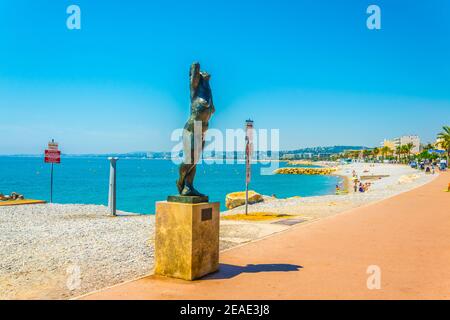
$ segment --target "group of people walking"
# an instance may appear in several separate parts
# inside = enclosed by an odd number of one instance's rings
[[[363,193],[368,191],[371,185],[371,183],[370,182],[366,182],[364,183],[359,179],[357,174],[355,170],[354,169],[352,173],[353,181],[353,188],[355,193],[358,192],[359,192]]]

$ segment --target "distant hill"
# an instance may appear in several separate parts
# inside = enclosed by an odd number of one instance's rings
[[[279,158],[285,160],[298,159],[302,159],[306,158],[311,159],[326,159],[334,155],[339,154],[345,151],[350,150],[359,150],[368,149],[367,147],[361,146],[329,146],[325,147],[312,147],[280,152]]]
[[[297,154],[302,153],[323,154],[337,154],[343,152],[347,150],[359,150],[368,149],[367,147],[363,146],[329,146],[325,147],[311,147],[294,150],[288,151],[283,151],[283,153]]]
[[[63,154],[63,156],[70,157],[94,157],[105,158],[109,157],[130,158],[147,158],[148,153],[146,152],[131,152],[129,153],[117,153],[97,154]]]
[[[368,149],[367,147],[361,146],[328,146],[324,147],[311,147],[292,150],[284,150],[279,152],[279,158],[282,159],[311,158],[323,158],[334,154],[338,154],[347,150],[357,150]],[[87,157],[91,158],[93,157],[97,158],[118,157],[124,159],[171,159],[171,152],[153,152],[137,151],[139,152],[121,153],[95,154],[63,154],[63,157]],[[205,158],[226,158],[245,159],[245,152],[219,152],[209,151],[211,152],[203,154]],[[256,151],[255,156],[259,159],[268,159],[272,157],[272,152],[266,152]],[[17,156],[25,156],[38,157],[44,155],[14,155]]]

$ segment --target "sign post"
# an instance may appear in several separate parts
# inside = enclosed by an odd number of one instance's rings
[[[48,149],[45,150],[45,157],[44,159],[45,163],[51,163],[51,167],[50,188],[50,203],[53,203],[53,179],[54,163],[59,164],[60,162],[61,157],[61,153],[58,149],[58,143],[56,143],[53,138],[52,141],[48,143]]]
[[[248,193],[249,185],[251,178],[251,160],[253,149],[253,121],[251,120],[247,120],[246,123],[246,135],[245,139],[246,143],[246,150],[245,154],[246,160],[246,190],[245,211],[246,216],[248,213]]]
[[[51,164],[51,174],[50,191],[50,203],[53,203],[53,176],[54,166],[52,162]]]

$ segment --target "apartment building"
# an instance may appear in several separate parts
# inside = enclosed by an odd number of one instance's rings
[[[420,153],[421,149],[420,140],[419,136],[415,135],[407,135],[396,138],[393,139],[394,145],[394,149],[400,146],[406,145],[410,143],[412,143],[414,147],[411,151],[414,154]]]

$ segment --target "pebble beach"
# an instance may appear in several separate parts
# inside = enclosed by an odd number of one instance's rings
[[[312,221],[330,216],[357,207],[385,199],[421,186],[433,180],[437,175],[426,174],[405,165],[389,164],[354,163],[346,165],[340,165],[336,166],[336,170],[333,174],[343,177],[345,179],[342,187],[346,186],[349,192],[345,194],[305,197],[299,196],[286,199],[278,199],[270,197],[266,197],[264,202],[253,205],[249,207],[249,212],[273,212],[271,213],[294,215],[300,217],[308,221]],[[358,177],[366,177],[369,179],[363,181],[370,181],[371,185],[368,191],[363,193],[353,191],[352,175],[354,170]],[[228,211],[224,214],[234,214],[244,212],[243,207],[239,207]],[[321,163],[325,166],[330,166],[334,163]],[[384,176],[381,178],[371,179],[371,177]]]
[[[150,274],[153,267],[153,259],[154,215],[137,215],[119,211],[117,217],[110,216],[106,207],[94,205],[74,205],[41,204],[9,207],[0,207],[0,299],[67,299]],[[266,196],[264,202],[250,206],[250,212],[273,212],[287,214],[298,217],[310,222],[340,213],[353,208],[385,199],[425,184],[434,179],[436,175],[427,175],[405,166],[385,164],[370,164],[356,163],[337,167],[336,174],[350,179],[354,170],[360,176],[385,176],[380,179],[371,180],[372,186],[367,193],[354,193],[350,189],[348,194],[311,197],[295,197],[287,199],[276,199]],[[284,230],[289,226],[274,224],[270,222],[243,222],[221,221],[221,251]],[[239,207],[222,214],[227,215],[243,212],[243,208]]]
[[[154,261],[154,215],[139,215],[118,211],[118,217],[110,216],[107,207],[95,205],[74,205],[40,204],[8,207],[0,207],[0,299],[67,299],[147,275],[152,272]],[[266,224],[253,224],[242,222],[225,221],[221,224],[220,249],[225,250],[286,229],[286,226]]]
[[[68,297],[123,281],[146,273],[153,259],[153,246],[149,243],[153,236],[154,224],[154,216],[132,215],[118,211],[119,217],[109,217],[106,207],[90,205],[68,205],[46,204],[42,205],[22,206],[0,208],[0,242],[2,246],[0,261],[0,299],[55,299]],[[81,280],[77,286],[77,278]]]

